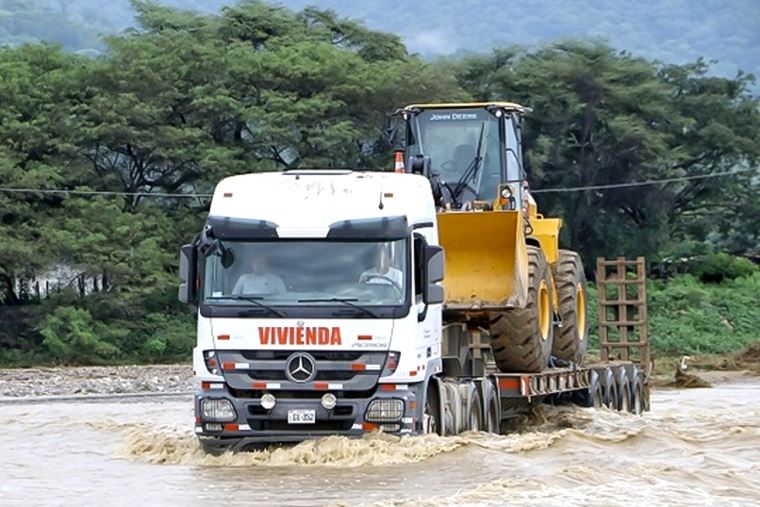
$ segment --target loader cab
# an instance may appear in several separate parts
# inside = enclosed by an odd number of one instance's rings
[[[478,205],[493,206],[501,195],[500,188],[507,188],[505,194],[510,196],[509,203],[521,203],[520,193],[524,176],[522,161],[520,125],[522,115],[527,110],[518,104],[504,103],[475,103],[471,104],[438,104],[412,105],[397,111],[405,126],[404,151],[405,171],[424,174],[431,182],[438,206],[455,209],[466,209]]]

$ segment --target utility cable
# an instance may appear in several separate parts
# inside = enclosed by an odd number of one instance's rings
[[[677,177],[654,180],[649,180],[611,184],[556,188],[531,189],[530,194],[586,191],[636,187],[719,177],[737,175],[742,173],[758,171],[757,167],[744,169],[699,175]],[[214,194],[202,194],[194,193],[190,194],[159,192],[133,192],[90,190],[47,189],[0,187],[0,192],[11,193],[30,193],[93,196],[93,195],[171,198],[187,198],[191,199],[210,198]]]
[[[161,197],[166,198],[208,198],[213,196],[213,194],[189,194],[177,193],[155,192],[134,192],[112,191],[88,190],[49,189],[19,188],[10,188],[0,187],[0,192],[15,193],[30,193],[53,194],[81,195],[90,196],[94,195],[117,196]]]
[[[662,184],[682,181],[695,180],[734,175],[753,171],[757,171],[757,168],[745,169],[708,174],[668,178],[656,180],[647,180],[635,182],[575,187],[539,189],[531,189],[530,194],[565,192],[572,192],[592,190],[599,190],[619,188],[637,187],[642,186]]]

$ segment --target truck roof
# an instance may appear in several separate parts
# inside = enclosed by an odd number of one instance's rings
[[[216,185],[209,215],[220,217],[229,217],[269,221],[277,225],[280,237],[325,237],[331,224],[345,220],[399,216],[406,216],[410,225],[435,224],[435,209],[429,182],[425,177],[415,175],[384,172],[365,172],[329,169],[316,169],[244,174],[225,178]]]

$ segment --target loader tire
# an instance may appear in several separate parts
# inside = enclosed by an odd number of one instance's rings
[[[581,365],[588,347],[588,324],[586,280],[581,258],[576,252],[560,249],[558,262],[553,266],[553,273],[559,304],[558,313],[561,319],[562,325],[555,328],[552,352],[553,356]]]
[[[508,373],[520,372],[533,373],[541,372],[547,367],[552,348],[553,335],[552,314],[552,284],[547,263],[541,250],[533,246],[527,246],[528,260],[528,295],[526,307],[506,310],[501,312],[490,312],[490,325],[491,345],[496,365],[501,372]]]

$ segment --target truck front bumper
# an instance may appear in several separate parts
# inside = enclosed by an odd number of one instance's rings
[[[417,400],[421,400],[422,383],[399,385],[380,385],[374,392],[356,397],[350,393],[332,392],[337,398],[335,408],[327,409],[322,406],[321,399],[325,392],[285,392],[269,391],[276,399],[275,405],[269,409],[262,407],[261,398],[265,391],[258,392],[252,391],[234,397],[226,385],[217,384],[216,388],[201,390],[195,394],[195,431],[205,449],[210,452],[221,452],[225,450],[242,451],[269,443],[294,442],[334,435],[357,437],[379,429],[386,433],[399,434],[412,434],[420,431],[422,407],[418,406]],[[235,410],[235,420],[223,422],[204,419],[200,403],[205,399],[225,399],[232,403]],[[387,418],[367,417],[370,405],[377,400],[400,400],[402,404],[401,417]],[[292,410],[314,410],[314,423],[304,424],[293,424],[288,422],[288,413]]]

